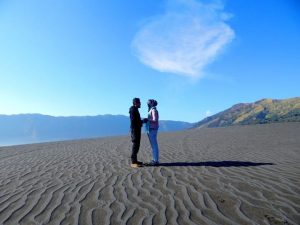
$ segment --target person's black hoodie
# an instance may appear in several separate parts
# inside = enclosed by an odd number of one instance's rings
[[[130,118],[130,128],[133,129],[141,129],[143,122],[141,119],[140,114],[137,107],[133,106],[131,106],[129,110]]]

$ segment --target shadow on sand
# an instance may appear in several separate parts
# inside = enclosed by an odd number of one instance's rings
[[[244,161],[209,161],[205,162],[176,162],[164,163],[160,163],[159,166],[171,167],[180,166],[200,166],[219,167],[251,167],[256,166],[271,165],[275,165],[272,163],[260,163]]]

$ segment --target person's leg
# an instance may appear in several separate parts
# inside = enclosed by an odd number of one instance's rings
[[[155,162],[159,162],[159,152],[157,140],[157,130],[151,130],[149,134],[151,141],[152,151],[153,161]]]
[[[151,131],[151,129],[147,134],[149,139],[150,147],[151,145],[152,158],[152,162],[154,162],[154,154],[153,139],[153,135]]]
[[[153,146],[151,136],[150,132],[151,131],[147,132],[147,134],[151,148],[151,152],[153,148]]]
[[[154,143],[155,154],[154,159],[155,157],[155,162],[159,162],[159,149],[157,139],[157,135],[158,131],[156,129],[154,132],[154,141],[153,145]]]
[[[153,153],[154,153],[153,146],[153,134],[151,129],[148,133],[148,136],[151,147],[152,157],[152,162],[154,158]]]
[[[135,142],[134,141],[132,147],[131,162],[133,163],[137,163],[137,155],[139,148],[139,143]]]
[[[133,143],[132,147],[131,162],[133,163],[137,163],[137,156],[140,146],[140,142],[141,136],[140,132],[137,131],[139,130],[136,130],[132,129],[131,131],[131,135],[132,143]]]

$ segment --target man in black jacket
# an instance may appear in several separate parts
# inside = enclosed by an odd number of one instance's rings
[[[141,103],[139,98],[134,98],[133,101],[133,106],[129,109],[130,119],[131,125],[130,123],[131,133],[131,139],[133,144],[132,147],[131,163],[131,167],[135,168],[138,167],[142,166],[143,163],[137,160],[137,156],[140,146],[141,134],[141,130],[142,124],[147,122],[147,119],[141,120],[140,114],[138,110],[139,107],[140,109]]]

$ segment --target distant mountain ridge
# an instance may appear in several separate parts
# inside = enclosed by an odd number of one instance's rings
[[[118,115],[79,116],[61,117],[56,117],[38,114],[21,114],[19,115],[0,115],[0,145],[10,145],[32,143],[54,141],[76,139],[111,136],[124,135],[129,134],[130,121],[128,116]],[[160,131],[174,131],[186,129],[192,127],[193,124],[186,122],[176,121],[160,120]]]
[[[38,114],[21,114],[19,115],[0,115],[0,146],[53,141],[77,139],[101,137],[110,136],[125,135],[129,134],[129,117],[121,115],[78,116],[64,117],[56,117]],[[271,99],[264,99],[251,103],[240,103],[235,105],[228,109],[209,117],[208,117],[197,123],[191,123],[178,121],[160,120],[160,131],[177,131],[191,128],[212,127],[222,127],[235,125],[259,124],[281,122],[300,122],[300,97],[281,100]]]
[[[285,99],[284,100],[270,99],[264,99],[257,101],[253,103],[242,103],[234,105],[230,108],[214,115],[206,118],[199,122],[195,124],[195,128],[208,127],[222,127],[234,125],[239,125],[260,124],[280,122],[300,122],[300,96],[295,98]]]

